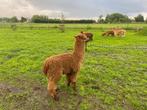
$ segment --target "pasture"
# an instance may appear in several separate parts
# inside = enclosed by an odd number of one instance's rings
[[[90,25],[82,24],[68,24],[64,26],[69,28],[66,28],[64,33],[60,32],[56,24],[18,24],[16,30],[12,30],[8,24],[2,25],[1,23],[0,34],[0,110],[146,110],[147,108],[147,30],[143,30],[139,32],[129,29],[131,28],[135,28],[138,26],[147,27],[146,24],[100,24],[88,24]],[[58,82],[60,100],[57,102],[53,101],[47,94],[47,81],[46,77],[42,74],[42,66],[44,59],[49,56],[66,52],[71,52],[73,48],[74,40],[73,36],[79,33],[81,31],[86,31],[94,33],[94,40],[88,44],[88,50],[85,54],[85,59],[78,77],[77,87],[79,91],[75,92],[70,88],[66,86],[66,78],[63,76],[61,80]],[[116,37],[104,37],[100,35],[105,29],[119,26],[128,29],[127,32],[126,37],[122,38]]]

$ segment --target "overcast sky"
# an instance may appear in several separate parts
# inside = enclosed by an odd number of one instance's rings
[[[146,18],[147,16],[147,0],[0,0],[0,17],[8,17],[15,16],[22,17],[20,16],[30,17],[35,14],[46,15],[47,15],[50,17],[60,17],[62,11],[66,18],[95,18],[99,16],[100,15],[104,15],[109,14],[115,12],[119,12],[125,14],[129,16],[135,16],[139,14],[143,14]]]

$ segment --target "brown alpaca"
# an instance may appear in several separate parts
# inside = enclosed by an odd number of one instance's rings
[[[109,30],[103,33],[102,32],[102,36],[119,36],[120,37],[125,36],[126,30],[117,28],[116,28]]]
[[[121,37],[125,36],[126,32],[126,30],[122,29],[117,28],[119,29],[115,28],[117,29],[112,29],[113,32],[114,30],[114,35],[117,36]]]
[[[114,31],[110,30],[107,31],[103,33],[102,32],[102,36],[115,36],[115,35]]]
[[[83,60],[84,56],[85,47],[85,43],[88,39],[89,40],[85,34],[82,34],[82,33],[76,36],[75,37],[75,44],[74,49],[72,53],[66,53],[53,56],[50,57],[45,60],[43,70],[44,74],[47,76],[48,80],[48,90],[50,95],[56,100],[58,100],[57,93],[57,87],[56,85],[59,80],[60,79],[62,74],[65,74],[67,78],[67,85],[70,86],[70,85],[72,86],[74,90],[76,90],[76,86],[77,74],[80,69],[80,66]]]
[[[85,49],[87,52],[87,43],[93,40],[93,34],[91,33],[81,31],[81,34],[85,34],[89,40],[88,39],[85,43]]]

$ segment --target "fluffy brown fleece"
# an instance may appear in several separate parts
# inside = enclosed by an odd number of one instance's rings
[[[65,74],[67,78],[68,86],[72,86],[74,90],[76,90],[76,86],[77,74],[80,69],[80,66],[83,60],[84,56],[85,47],[85,43],[88,39],[86,35],[81,33],[79,35],[75,36],[75,44],[74,49],[72,53],[66,53],[53,56],[50,57],[46,59],[44,63],[43,70],[44,74],[47,76],[48,80],[48,90],[50,95],[56,100],[58,99],[57,94],[57,83],[60,79],[62,74]]]
[[[87,52],[87,43],[93,40],[93,34],[89,32],[85,32],[81,31],[81,33],[86,35],[89,40],[88,39],[85,43],[85,49]]]

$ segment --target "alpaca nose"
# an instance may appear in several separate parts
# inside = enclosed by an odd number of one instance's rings
[[[86,41],[89,41],[89,38],[87,36]]]

